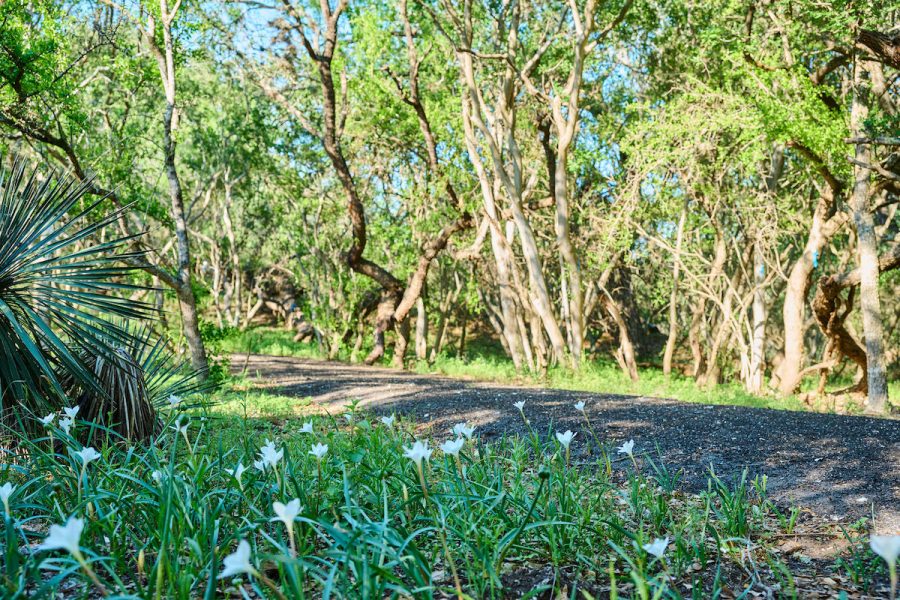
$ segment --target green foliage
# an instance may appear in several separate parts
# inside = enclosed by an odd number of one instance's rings
[[[0,465],[0,480],[15,485],[5,512],[4,572],[0,582],[6,598],[53,594],[64,587],[88,595],[91,588],[140,597],[210,597],[251,592],[261,597],[293,596],[378,597],[440,597],[454,593],[456,576],[465,594],[480,598],[503,597],[537,570],[530,565],[546,565],[555,576],[545,587],[555,594],[564,589],[594,593],[630,580],[637,597],[678,597],[699,586],[706,598],[777,578],[762,566],[778,557],[769,549],[779,526],[755,488],[721,486],[724,491],[691,496],[658,488],[639,448],[626,475],[606,471],[613,439],[592,450],[594,456],[569,462],[559,444],[513,438],[490,443],[468,438],[458,458],[436,450],[420,471],[403,453],[415,441],[416,424],[402,420],[387,425],[351,405],[343,417],[311,417],[308,422],[248,418],[267,399],[255,391],[241,405],[210,413],[162,408],[168,427],[147,447],[103,445],[98,460],[85,465],[74,452],[81,445],[61,429],[49,427],[46,437],[19,440],[26,452]],[[78,555],[38,548],[49,523],[61,523],[71,516],[85,519]],[[250,572],[221,578],[226,559],[243,539],[250,543]],[[286,523],[275,516],[272,503],[299,500],[299,515]],[[268,437],[270,464],[236,473],[234,468],[261,460],[260,440]],[[644,547],[665,537],[668,543],[659,558]],[[756,567],[751,577],[742,566],[751,547]],[[328,445],[321,461],[309,454],[315,443]],[[734,514],[748,515],[736,535]]]
[[[230,374],[230,359],[224,350],[224,346],[227,339],[235,334],[234,328],[228,327],[221,328],[212,323],[203,320],[200,324],[200,333],[207,353],[209,364],[207,371],[206,378],[209,385],[216,385],[226,381]]]
[[[290,356],[300,358],[324,358],[322,350],[313,342],[293,342],[293,333],[282,328],[273,328],[259,327],[240,331],[234,331],[222,340],[222,349],[223,353],[244,354],[257,354],[277,356]]]
[[[836,561],[835,565],[839,572],[855,584],[863,586],[868,586],[878,573],[887,571],[885,563],[871,552],[865,532],[867,528],[866,521],[861,521],[842,528],[843,536],[849,547]]]
[[[61,383],[62,376],[70,376],[76,384],[102,395],[85,357],[115,361],[116,346],[128,342],[129,334],[109,317],[146,318],[151,314],[150,307],[117,295],[139,289],[122,281],[132,271],[123,261],[140,257],[128,249],[130,239],[118,237],[97,238],[101,231],[119,217],[117,212],[89,222],[101,200],[84,201],[86,185],[36,168],[30,171],[25,162],[17,162],[9,169],[0,170],[0,345],[4,358],[0,363],[0,394],[4,418],[23,417],[60,407],[68,391]]]
[[[75,105],[75,81],[57,78],[57,73],[65,67],[68,56],[66,50],[66,33],[71,20],[62,6],[56,2],[28,2],[14,0],[0,5],[0,47],[3,51],[0,55],[0,80],[9,83],[0,87],[0,109],[17,103],[22,99],[50,96],[63,106],[71,107]],[[40,114],[21,106],[14,116],[25,121],[41,118]],[[73,124],[83,120],[84,115],[74,111],[69,116]]]

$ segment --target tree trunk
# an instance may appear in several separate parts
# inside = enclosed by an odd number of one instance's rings
[[[696,304],[691,316],[691,321],[688,330],[688,342],[692,357],[690,372],[690,376],[696,379],[700,376],[705,369],[704,357],[701,346],[700,339],[701,328],[705,314],[701,307],[705,308],[705,303],[704,299],[699,299]]]
[[[463,308],[463,311],[461,327],[461,331],[458,349],[458,357],[461,359],[465,359],[466,347],[467,321],[468,312],[466,308]]]
[[[406,352],[409,344],[410,332],[410,320],[407,318],[400,321],[396,322],[395,330],[396,338],[392,363],[395,368],[404,368]]]
[[[554,178],[554,194],[556,202],[555,229],[561,264],[560,276],[563,283],[567,282],[568,301],[567,305],[569,329],[569,350],[572,358],[571,365],[577,369],[580,363],[584,339],[584,297],[580,265],[571,241],[569,222],[569,210],[567,176],[568,152],[571,136],[567,142],[562,139],[563,132],[559,132],[561,136],[556,158]],[[577,109],[574,114],[568,116],[577,121]],[[574,136],[575,124],[571,127]]]
[[[678,334],[678,326],[677,322],[679,281],[681,264],[680,256],[683,242],[683,235],[687,214],[687,202],[685,202],[679,217],[676,239],[675,254],[673,258],[673,267],[672,290],[669,303],[669,330],[663,358],[663,372],[665,376],[671,375],[673,356]]]
[[[231,260],[233,294],[232,305],[237,308],[233,312],[232,319],[230,324],[235,327],[239,326],[241,313],[240,308],[242,305],[242,276],[240,260],[236,243],[236,238],[230,213],[230,208],[232,200],[232,184],[226,181],[225,188],[225,202],[222,215],[223,222],[223,226],[229,245],[230,260]]]
[[[830,339],[829,348],[833,348],[837,353],[851,359],[860,369],[863,375],[855,389],[868,393],[868,368],[867,353],[853,337],[843,324],[852,310],[853,292],[861,283],[863,269],[861,267],[849,272],[820,278],[812,304],[814,314],[821,330]],[[900,244],[896,244],[893,249],[877,261],[876,268],[880,273],[900,268]],[[842,314],[840,310],[842,302],[840,295],[844,289],[849,289],[850,293],[844,303],[846,307]]]
[[[689,342],[693,357],[692,376],[699,381],[712,366],[706,359],[702,351],[700,340],[700,331],[706,312],[707,299],[701,295],[697,301],[692,316],[689,332]],[[720,227],[716,226],[716,239],[714,259],[707,277],[709,289],[714,289],[716,285],[716,280],[722,275],[727,257],[727,243],[725,237],[722,233]]]
[[[434,335],[429,361],[433,363],[437,358],[443,348],[444,338],[447,320],[447,315],[445,310],[441,310],[438,320],[437,326]]]
[[[518,322],[516,315],[517,311],[515,294],[512,288],[510,273],[511,256],[502,234],[498,234],[492,226],[491,231],[491,239],[498,275],[500,302],[500,312],[502,331],[510,356],[517,371],[521,370],[523,365],[523,349]]]
[[[859,254],[860,288],[860,303],[865,341],[868,387],[867,410],[874,412],[883,412],[887,404],[888,394],[883,351],[883,330],[880,301],[878,290],[879,266],[877,247],[878,243],[868,197],[871,159],[869,144],[860,141],[855,148],[854,185],[850,203],[857,235]],[[868,117],[868,108],[866,104],[867,86],[864,69],[861,62],[857,60],[854,81],[854,88],[851,113],[851,131],[854,138],[863,137],[865,121]]]
[[[359,353],[361,350],[365,335],[366,327],[364,319],[357,319],[357,330],[355,339],[350,356],[350,363],[357,363],[359,358]]]
[[[477,148],[477,143],[472,120],[472,108],[470,99],[467,94],[462,100],[462,112],[465,140],[470,160],[479,182],[484,210],[484,218],[488,219],[492,251],[497,271],[497,282],[499,289],[501,335],[504,341],[504,346],[513,362],[516,371],[521,371],[523,364],[522,344],[516,316],[516,295],[512,287],[511,275],[512,261],[511,251],[502,231],[493,187]]]
[[[171,35],[171,25],[174,14],[169,14],[166,2],[162,1],[163,16],[164,57],[158,57],[160,71],[166,98],[166,107],[163,120],[163,142],[165,170],[169,186],[172,216],[175,226],[176,233],[178,296],[182,316],[184,333],[190,353],[192,368],[202,373],[206,373],[208,369],[208,360],[200,332],[200,324],[195,297],[192,285],[190,248],[186,221],[182,188],[176,165],[176,145],[174,134],[177,129],[177,120],[173,41]]]
[[[427,345],[428,323],[424,300],[421,296],[417,299],[416,308],[416,327],[415,348],[417,361],[425,361],[427,358]]]
[[[454,277],[455,285],[453,289],[446,291],[439,305],[439,314],[437,327],[435,333],[430,356],[430,362],[434,362],[442,350],[444,341],[447,323],[450,310],[455,303],[462,289],[462,283],[457,273]]]
[[[764,285],[766,280],[765,263],[762,245],[763,240],[761,233],[757,230],[753,251],[753,282],[754,286],[751,313],[752,325],[750,357],[745,387],[749,393],[760,394],[763,389],[765,374],[765,352],[766,332],[765,327],[768,316],[768,310],[765,300]],[[777,191],[784,171],[784,145],[776,144],[772,150],[768,168],[763,180],[764,190],[769,197],[774,199],[774,195]]]
[[[805,305],[810,283],[810,277],[825,240],[822,234],[823,216],[819,207],[813,217],[804,251],[791,269],[786,287],[782,312],[782,321],[784,336],[783,357],[777,372],[779,391],[785,395],[793,394],[800,383],[800,374],[804,357],[805,313]]]
[[[539,317],[548,336],[553,350],[553,357],[556,362],[566,364],[567,353],[565,340],[555,315],[544,275],[539,252],[531,227],[521,209],[521,204],[517,198],[510,198],[510,209],[519,234],[519,238],[522,248],[529,277],[529,287],[532,307]]]
[[[639,379],[633,343],[630,337],[627,324],[617,303],[606,290],[602,290],[603,298],[601,301],[604,307],[612,318],[616,325],[618,330],[619,344],[616,354],[617,361],[625,374],[627,374],[632,381],[637,382]]]
[[[385,350],[385,337],[386,333],[394,324],[394,311],[399,301],[399,293],[383,289],[376,312],[374,335],[374,344],[372,349],[364,361],[366,365],[371,365],[384,356]],[[405,344],[402,349],[405,353]]]
[[[803,253],[791,269],[785,292],[782,314],[782,328],[784,332],[783,358],[778,367],[775,377],[780,392],[785,395],[793,394],[801,382],[801,373],[804,361],[805,311],[812,273],[821,256],[822,250],[828,241],[843,225],[846,221],[845,213],[835,213],[836,192],[830,186],[824,188],[815,209]]]
[[[732,289],[728,288],[726,292],[721,319],[716,328],[713,338],[713,342],[707,359],[706,370],[697,380],[698,384],[710,387],[717,385],[719,382],[721,371],[719,363],[719,353],[726,340],[729,331],[732,327],[731,318],[732,320],[734,294]]]
[[[754,243],[754,282],[755,288],[753,293],[752,310],[752,333],[749,372],[746,389],[751,393],[758,394],[762,391],[763,385],[765,362],[765,328],[767,313],[763,285],[765,281],[765,265],[759,239]]]

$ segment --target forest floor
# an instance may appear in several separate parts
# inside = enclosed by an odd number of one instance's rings
[[[350,401],[359,400],[359,406],[379,415],[396,414],[413,419],[422,430],[430,429],[439,435],[458,422],[467,421],[484,441],[528,432],[513,402],[525,401],[525,412],[533,428],[543,436],[567,429],[577,431],[574,459],[585,460],[590,434],[584,427],[584,418],[572,405],[583,399],[587,416],[601,442],[618,445],[633,438],[636,450],[647,454],[657,463],[661,459],[672,471],[683,470],[681,485],[687,491],[706,489],[710,468],[725,481],[734,481],[746,469],[751,477],[766,476],[768,496],[780,507],[796,506],[802,510],[802,521],[834,530],[851,526],[862,518],[870,518],[875,532],[900,534],[900,420],[683,402],[658,398],[587,393],[528,386],[499,385],[375,367],[285,357],[234,355],[232,363],[235,372],[245,371],[254,388],[312,400],[302,410],[320,410],[337,416]],[[624,470],[625,462],[613,463]]]

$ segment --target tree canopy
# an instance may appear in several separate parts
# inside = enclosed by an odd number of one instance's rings
[[[692,377],[705,385],[738,381],[751,393],[843,390],[867,393],[869,409],[883,410],[900,364],[900,327],[898,263],[900,3],[895,2],[744,0],[467,0],[259,2],[9,0],[0,6],[0,151],[42,159],[69,172],[119,215],[114,226],[133,243],[134,282],[152,287],[134,297],[166,309],[166,323],[200,369],[215,331],[282,322],[326,356],[397,364],[466,352],[467,338],[505,356],[521,373],[580,368],[588,361],[614,359],[633,380],[647,367]]]

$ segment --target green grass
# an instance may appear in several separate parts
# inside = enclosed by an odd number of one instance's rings
[[[212,395],[212,402],[216,404],[215,412],[219,415],[226,415],[253,418],[284,419],[308,414],[308,408],[312,403],[309,398],[299,398],[291,396],[285,396],[260,390],[251,389],[242,383],[226,390],[217,392]]]
[[[315,343],[311,342],[298,343],[293,341],[293,333],[282,328],[259,327],[246,330],[236,330],[219,341],[222,353],[247,353],[313,359],[325,358]]]
[[[616,452],[617,439],[603,446],[585,422],[572,443],[572,458],[558,442],[532,433],[485,444],[475,435],[466,440],[458,460],[436,449],[421,471],[403,453],[415,442],[415,424],[401,419],[389,425],[351,406],[339,417],[308,416],[309,403],[248,388],[240,381],[209,399],[217,403],[187,412],[166,411],[167,428],[147,447],[128,445],[81,421],[70,436],[52,427],[43,438],[27,439],[7,431],[0,482],[16,485],[4,514],[3,563],[0,569],[0,598],[88,597],[92,591],[137,598],[211,598],[251,594],[265,598],[321,598],[453,597],[488,598],[542,591],[587,599],[614,589],[623,598],[713,597],[717,594],[776,584],[790,597],[793,568],[773,549],[783,535],[795,532],[797,512],[781,512],[767,498],[764,478],[723,482],[711,474],[707,492],[692,496],[677,491],[678,476],[646,448],[635,448],[634,458]],[[883,588],[885,568],[859,538],[851,553],[832,569],[853,574],[855,591]],[[72,517],[85,519],[77,553],[39,548],[50,527]],[[243,539],[249,543],[252,573],[221,577],[226,558]],[[297,499],[301,507],[290,527],[276,518],[272,503]],[[268,438],[281,456],[262,472],[253,466]],[[85,443],[97,447],[102,457],[84,467],[73,453]],[[644,546],[668,538],[663,557],[652,556]],[[313,444],[327,444],[327,453],[320,463],[309,453]],[[238,481],[231,472],[239,463],[249,468]],[[536,589],[516,589],[516,581],[532,582]],[[177,421],[188,425],[183,432],[172,426]]]

